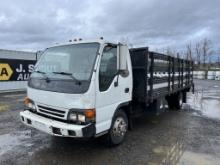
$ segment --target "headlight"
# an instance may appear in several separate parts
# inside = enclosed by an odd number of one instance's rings
[[[77,121],[77,114],[75,113],[70,113],[69,116],[69,120],[73,121]]]
[[[31,109],[35,110],[36,108],[33,102],[28,103],[28,106],[27,107]]]
[[[85,122],[86,120],[86,119],[85,115],[79,114],[78,116],[78,120],[81,122]]]
[[[68,116],[68,120],[71,122],[78,124],[87,124],[93,122],[95,122],[95,109],[83,109],[85,110],[77,109],[71,109],[69,112]]]
[[[29,109],[34,112],[36,111],[36,107],[33,101],[27,97],[25,97],[24,102],[25,106]]]

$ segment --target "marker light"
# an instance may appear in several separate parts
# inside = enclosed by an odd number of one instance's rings
[[[87,109],[85,112],[85,114],[86,118],[90,119],[94,119],[95,117],[95,109]]]
[[[36,111],[36,107],[33,101],[27,97],[24,98],[24,103],[26,107],[33,111]]]
[[[29,98],[27,97],[25,97],[23,101],[26,106],[27,106],[29,102]]]

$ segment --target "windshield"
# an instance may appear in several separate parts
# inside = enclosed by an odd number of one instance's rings
[[[78,44],[70,45],[58,46],[46,49],[46,50],[43,54],[40,60],[37,64],[34,72],[31,77],[33,78],[45,76],[45,75],[50,78],[61,79],[68,79],[77,80],[81,81],[90,79],[96,57],[98,51],[99,45],[98,43],[87,43],[83,44]]]

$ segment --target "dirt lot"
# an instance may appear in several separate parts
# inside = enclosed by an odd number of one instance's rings
[[[189,92],[188,103],[184,105],[182,110],[178,111],[167,111],[158,116],[148,117],[144,115],[141,119],[135,120],[134,129],[128,133],[126,140],[123,144],[115,148],[109,148],[105,147],[100,139],[94,139],[83,141],[65,138],[56,138],[25,126],[19,121],[19,112],[23,109],[23,105],[22,101],[25,94],[21,93],[0,94],[0,165],[19,164],[41,164],[45,165],[52,164],[139,164],[166,164],[170,165],[175,164],[192,165],[196,164],[200,165],[205,164],[220,165],[220,81],[196,80],[196,91],[194,95]]]

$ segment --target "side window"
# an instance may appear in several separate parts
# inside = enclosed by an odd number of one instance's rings
[[[117,73],[117,47],[111,46],[106,46],[103,51],[103,54],[101,60],[99,74],[99,87],[100,91],[104,91],[108,89],[112,82],[114,78]]]

